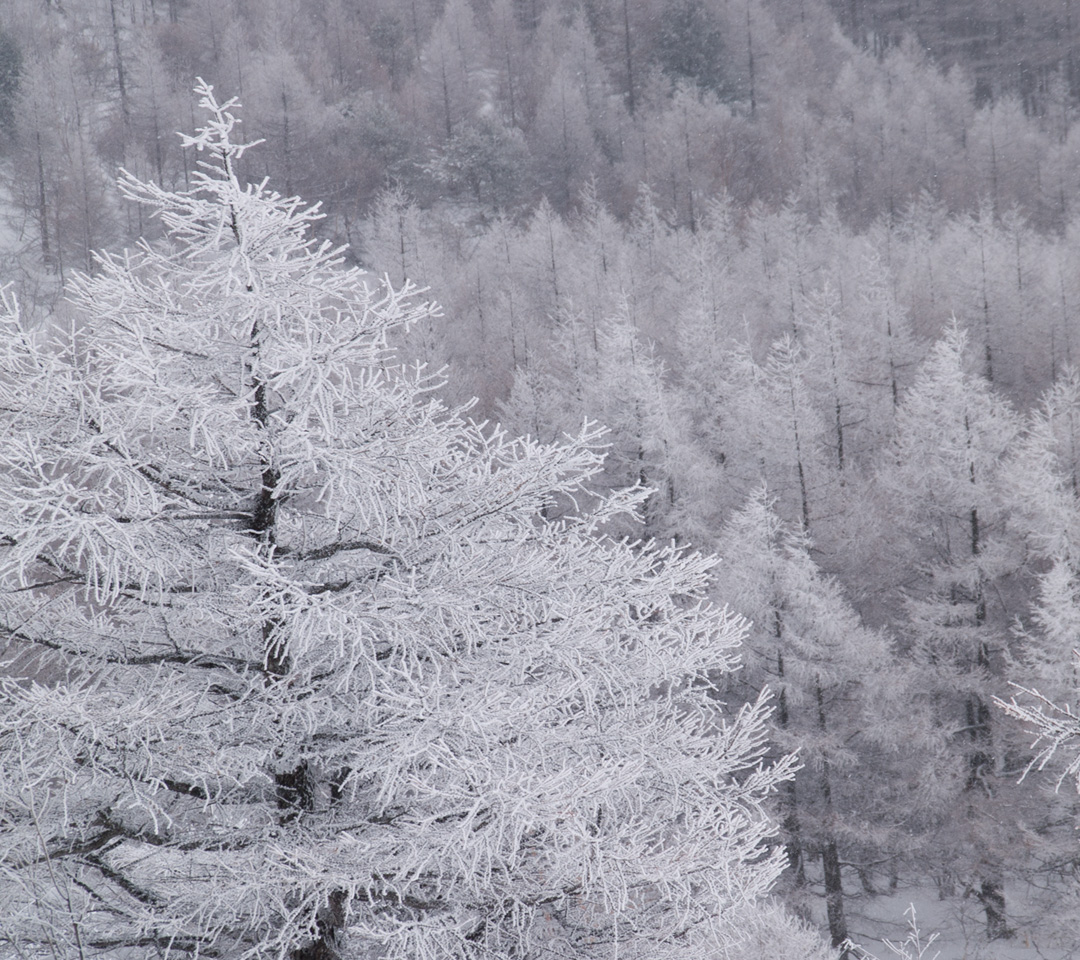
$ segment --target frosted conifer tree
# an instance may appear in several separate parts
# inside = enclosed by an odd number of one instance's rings
[[[909,852],[911,825],[929,804],[930,758],[939,752],[939,744],[912,680],[912,672],[899,662],[885,636],[864,626],[836,583],[820,571],[810,554],[811,542],[805,534],[782,523],[763,484],[725,526],[718,544],[723,559],[717,577],[718,591],[753,624],[747,642],[747,669],[729,678],[751,703],[766,685],[774,691],[778,706],[771,719],[773,738],[780,750],[796,750],[804,766],[782,792],[781,805],[793,897],[804,898],[818,859],[829,929],[835,947],[848,939],[846,912],[852,876],[844,887],[844,872],[857,873],[864,887],[872,889],[872,872],[891,860],[895,872],[901,855]]]
[[[1073,663],[1080,621],[1080,505],[1076,484],[1077,428],[1080,417],[1080,375],[1069,367],[1045,395],[1039,407],[1028,414],[1025,431],[1007,465],[1005,475],[1015,505],[1010,512],[1009,523],[1025,536],[1033,570],[1037,571],[1028,621],[1018,633],[1023,664],[1011,664],[1009,673],[1012,679],[1037,688],[1057,700],[1073,701],[1078,687]]]
[[[1004,667],[1011,655],[1011,597],[1023,594],[1027,576],[1024,536],[1010,525],[1019,511],[1010,456],[1021,435],[1022,421],[986,378],[971,371],[969,354],[966,335],[954,321],[924,361],[896,413],[896,434],[876,478],[894,522],[908,544],[903,577],[908,619],[901,630],[910,644],[911,658],[925,670],[922,684],[936,704],[939,722],[949,739],[961,788],[954,803],[943,812],[943,838],[948,836],[950,869],[972,873],[986,914],[988,938],[1006,936],[1004,881],[1010,844],[998,825],[1023,814],[1016,808],[1004,813],[1016,799],[1006,775],[1008,743],[994,723],[990,698],[1001,690]]]
[[[635,539],[641,536],[685,539],[700,543],[715,528],[715,517],[710,517],[716,496],[716,473],[694,436],[685,392],[669,382],[651,346],[641,343],[625,311],[603,321],[593,330],[578,316],[561,323],[550,361],[542,356],[516,371],[510,400],[500,408],[503,422],[521,433],[542,437],[561,436],[585,418],[598,420],[607,426],[608,453],[598,486],[611,490],[638,485],[652,490],[638,516],[623,518],[623,533]]]
[[[68,329],[26,330],[9,299],[0,347],[0,629],[9,648],[51,658],[51,670],[0,681],[0,955],[28,957],[465,958],[762,956],[737,947],[740,916],[770,887],[779,866],[763,804],[786,767],[761,765],[766,707],[759,702],[730,717],[704,676],[733,668],[743,625],[704,599],[712,560],[659,546],[609,543],[595,531],[615,513],[641,505],[639,494],[615,494],[577,518],[547,522],[541,509],[551,497],[575,497],[601,469],[595,428],[549,446],[474,425],[430,397],[430,381],[389,365],[386,333],[432,313],[400,291],[373,292],[307,231],[318,212],[237,177],[234,108],[200,85],[207,125],[187,142],[205,159],[188,192],[173,193],[127,176],[121,190],[160,217],[169,243],[101,258],[96,276],[78,281]]]

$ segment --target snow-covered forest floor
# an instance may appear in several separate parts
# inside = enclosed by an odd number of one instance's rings
[[[910,886],[901,881],[895,892],[854,899],[851,923],[851,940],[883,960],[891,960],[896,954],[884,941],[899,945],[908,940],[910,955],[919,956],[912,940],[911,913],[912,908],[921,943],[926,949],[922,960],[1012,960],[1067,960],[1075,955],[1076,927],[1054,930],[1054,920],[1048,918],[1044,902],[1047,894],[1045,889],[1027,889],[1021,884],[1007,885],[1006,896],[1010,906],[1010,924],[1015,932],[1008,938],[987,942],[985,914],[974,895],[941,898],[935,889],[921,880]],[[935,933],[937,938],[927,947],[928,942]]]

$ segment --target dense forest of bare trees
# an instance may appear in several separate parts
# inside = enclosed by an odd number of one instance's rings
[[[1075,798],[1034,774],[1018,783],[1033,755],[1028,732],[994,706],[1019,682],[1065,704],[1078,698],[1072,655],[1080,622],[1080,135],[1071,4],[860,0],[9,0],[0,13],[0,275],[19,294],[26,328],[65,326],[73,310],[64,295],[103,271],[93,252],[162,238],[162,224],[115,191],[117,170],[181,193],[198,180],[198,145],[174,135],[196,127],[195,77],[238,101],[244,140],[266,142],[234,158],[236,180],[323,204],[313,228],[355,265],[398,286],[419,282],[443,307],[390,334],[399,356],[445,371],[440,396],[539,444],[556,444],[590,420],[606,425],[607,458],[571,496],[554,488],[542,520],[557,525],[628,487],[647,488],[635,514],[604,518],[605,534],[718,551],[710,596],[750,620],[742,671],[712,675],[714,695],[748,709],[771,689],[773,761],[797,750],[804,765],[772,800],[786,869],[777,889],[788,906],[819,923],[836,945],[867,930],[866,904],[894,889],[923,888],[979,911],[982,943],[1024,936],[1050,955],[1066,955],[1080,943]]]

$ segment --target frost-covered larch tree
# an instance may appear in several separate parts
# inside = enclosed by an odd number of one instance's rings
[[[913,661],[925,671],[922,684],[935,704],[940,726],[950,741],[959,792],[943,815],[939,850],[949,849],[949,869],[970,877],[985,911],[989,939],[1007,936],[1004,885],[1008,855],[1012,853],[1002,824],[1022,815],[1007,775],[1009,746],[989,707],[1012,655],[1010,640],[1016,611],[1023,610],[1028,576],[1025,536],[1012,523],[1024,510],[1011,454],[1020,441],[1022,421],[986,378],[970,370],[973,359],[965,333],[954,320],[920,368],[896,413],[896,433],[879,469],[877,483],[895,527],[908,545],[898,557],[898,593],[906,600],[906,620],[900,629]]]
[[[761,956],[770,947],[737,947],[740,924],[780,868],[762,804],[787,767],[761,765],[766,708],[761,702],[728,716],[704,677],[733,668],[742,623],[704,599],[712,560],[656,545],[607,542],[597,531],[614,513],[641,505],[638,493],[615,494],[574,519],[544,520],[544,503],[580,493],[601,468],[595,428],[550,446],[473,424],[430,397],[431,381],[390,364],[387,332],[432,314],[402,291],[375,291],[308,233],[318,211],[238,179],[235,107],[199,86],[208,123],[186,143],[205,158],[190,190],[176,194],[127,176],[121,190],[160,218],[169,242],[107,257],[75,286],[74,320],[65,328],[27,329],[8,298],[0,347],[0,626],[9,649],[30,655],[38,672],[0,681],[0,955],[30,957],[459,958]],[[744,928],[765,944],[757,917]]]
[[[797,750],[803,767],[783,789],[780,802],[792,898],[804,899],[815,881],[823,884],[825,911],[833,944],[839,947],[848,939],[847,912],[853,873],[871,893],[873,872],[886,865],[895,878],[901,856],[909,850],[911,825],[929,804],[928,787],[914,784],[933,778],[932,758],[941,748],[912,681],[912,672],[899,662],[887,637],[864,626],[835,581],[822,573],[811,556],[811,540],[794,524],[786,526],[775,512],[774,502],[762,484],[724,526],[718,544],[723,560],[717,574],[717,589],[752,625],[747,641],[747,667],[727,680],[751,703],[766,686],[774,691],[778,706],[771,719],[773,738],[780,750]]]
[[[580,317],[570,317],[559,326],[550,359],[542,355],[516,370],[510,400],[499,407],[503,423],[527,435],[560,436],[587,418],[605,423],[608,449],[599,489],[619,489],[636,485],[652,490],[637,516],[622,518],[625,535],[685,539],[698,543],[711,535],[712,505],[716,498],[716,471],[693,436],[689,404],[683,391],[666,381],[665,372],[651,345],[642,343],[625,311],[600,322],[594,330]]]

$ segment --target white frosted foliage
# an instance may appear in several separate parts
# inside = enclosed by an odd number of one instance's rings
[[[76,321],[67,328],[27,332],[9,298],[0,348],[0,631],[12,650],[36,652],[49,669],[0,682],[0,956],[432,957],[738,956],[741,922],[779,871],[764,802],[789,765],[763,766],[765,702],[728,712],[706,678],[735,669],[744,624],[706,599],[713,560],[662,545],[610,542],[599,533],[612,516],[641,505],[643,492],[581,497],[602,469],[601,432],[588,424],[556,444],[519,440],[440,406],[424,373],[392,366],[386,333],[436,313],[408,290],[370,289],[336,250],[310,236],[318,211],[237,178],[236,118],[205,84],[198,89],[210,121],[189,143],[204,160],[188,191],[175,194],[127,176],[122,190],[161,219],[169,242],[101,258],[97,272],[75,284]],[[596,505],[559,523],[543,518],[552,500]]]

